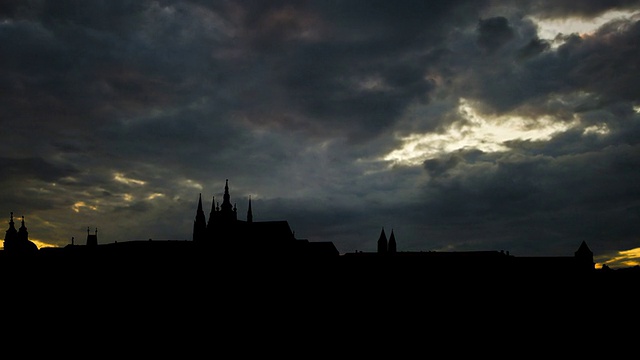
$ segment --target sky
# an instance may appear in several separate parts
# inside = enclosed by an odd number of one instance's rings
[[[40,248],[86,242],[87,229],[98,230],[98,243],[146,239],[190,240],[200,194],[207,217],[213,200],[221,201],[226,179],[240,219],[244,221],[250,197],[254,221],[287,220],[297,239],[333,242],[339,252],[375,251],[381,230],[395,235],[398,251],[457,251],[504,250],[515,256],[572,256],[584,240],[593,252],[595,261],[613,268],[640,265],[640,1],[498,0],[372,1],[123,1],[5,0],[0,3],[0,217],[8,224],[11,211],[18,226],[23,215],[30,237]]]

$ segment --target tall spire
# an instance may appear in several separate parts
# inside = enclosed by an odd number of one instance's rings
[[[392,228],[392,230],[389,238],[388,247],[388,253],[396,253],[396,249],[397,247],[394,232]]]
[[[237,220],[237,209],[231,204],[230,199],[229,189],[228,182],[228,178],[226,181],[224,190],[225,190],[223,197],[223,202],[220,207],[220,213],[221,220],[228,224],[230,224]]]
[[[208,221],[207,224],[207,230],[208,230],[210,235],[211,235],[213,227],[215,223],[216,213],[217,210],[215,200],[215,196],[213,196],[212,199],[212,203]]]
[[[4,246],[6,250],[8,244],[10,249],[10,246],[11,248],[13,241],[14,243],[17,238],[17,230],[15,229],[15,225],[13,219],[13,212],[11,212],[10,215],[9,227],[6,231],[6,234],[4,240],[5,241]]]
[[[193,241],[200,241],[206,239],[206,230],[207,226],[205,216],[202,205],[202,201],[201,194],[199,194],[199,198],[198,203],[197,210],[194,222],[193,233]]]
[[[224,213],[228,213],[232,212],[232,206],[230,200],[229,188],[228,183],[228,179],[226,179],[226,181],[224,189],[223,202],[221,206],[221,211]]]
[[[28,233],[27,228],[25,225],[24,216],[22,216],[21,222],[21,226],[18,231],[18,239],[22,241],[28,241]]]
[[[384,227],[383,226],[377,243],[377,252],[380,253],[386,253],[387,251],[387,238],[384,229]]]
[[[204,211],[203,210],[201,194],[200,192],[199,197],[197,211],[197,213]]]

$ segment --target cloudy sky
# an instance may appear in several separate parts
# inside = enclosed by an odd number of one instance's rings
[[[298,238],[333,242],[340,252],[375,251],[379,231],[394,232],[400,251],[505,250],[516,256],[571,256],[585,240],[598,261],[614,267],[632,265],[640,244],[640,1],[552,0],[522,1],[445,0],[431,1],[115,1],[7,0],[0,2],[0,187],[0,211],[7,227],[11,211],[18,222],[23,215],[31,240],[41,247],[85,242],[88,227],[98,230],[99,243],[143,239],[191,239],[198,197],[201,193],[207,217],[214,196],[221,201],[226,178],[241,219],[245,219],[249,196],[255,221],[287,220]]]

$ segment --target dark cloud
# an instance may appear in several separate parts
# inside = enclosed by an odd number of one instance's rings
[[[480,47],[491,53],[498,49],[514,37],[514,30],[509,25],[508,19],[504,17],[493,17],[495,18],[483,19],[480,20],[478,26],[478,43]]]
[[[413,209],[414,215],[422,214],[422,220],[434,231],[449,229],[455,234],[443,244],[435,238],[432,243],[444,247],[452,241],[464,244],[471,240],[480,238],[496,247],[501,247],[500,240],[518,238],[518,245],[510,244],[511,251],[525,253],[534,252],[542,254],[551,243],[567,252],[584,238],[590,238],[589,245],[598,250],[609,247],[610,237],[615,237],[624,242],[626,247],[633,247],[639,227],[634,222],[637,215],[634,209],[638,193],[638,173],[634,168],[638,163],[637,146],[608,147],[601,152],[570,153],[554,157],[535,155],[530,156],[486,155],[477,160],[468,162],[461,156],[439,162],[432,160],[425,164],[432,174],[437,167],[440,173],[430,179],[425,188],[426,208]],[[540,229],[532,233],[527,228]]]
[[[549,42],[538,38],[533,38],[530,42],[521,48],[519,50],[517,54],[519,59],[526,59],[537,55],[545,51],[549,50],[550,46]]]
[[[3,180],[15,181],[24,178],[45,181],[55,181],[63,177],[72,176],[77,173],[76,169],[69,167],[61,167],[51,163],[41,158],[26,158],[22,157],[12,158],[4,158],[0,158],[0,169],[3,169]]]
[[[567,82],[581,88],[598,93],[600,97],[609,101],[637,101],[640,95],[640,88],[636,62],[634,58],[640,56],[640,52],[636,45],[640,39],[640,21],[630,22],[612,22],[594,34],[594,36],[569,42],[559,52],[567,62],[571,62],[571,69],[567,76]]]

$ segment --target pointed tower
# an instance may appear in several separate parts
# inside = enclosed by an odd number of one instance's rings
[[[247,213],[247,221],[248,223],[252,223],[253,221],[252,209],[251,202],[251,196],[249,196],[248,210]]]
[[[11,212],[10,215],[9,227],[6,231],[6,232],[4,240],[4,249],[10,251],[14,249],[18,240],[18,232],[15,227],[15,225],[13,219],[13,212]]]
[[[388,253],[392,254],[396,253],[396,242],[394,232],[392,228],[392,230],[389,238],[388,247]]]
[[[583,268],[585,269],[592,270],[595,268],[595,264],[593,260],[593,252],[590,250],[585,241],[583,241],[578,249],[574,254],[574,258],[575,258],[578,265],[581,269]]]
[[[24,216],[22,216],[21,225],[21,227],[19,228],[17,237],[19,242],[27,242],[29,241],[27,228],[25,225]]]
[[[215,224],[215,220],[218,214],[217,211],[215,200],[215,196],[213,196],[212,199],[212,203],[210,212],[209,217],[206,228],[209,238],[213,238],[214,231],[213,231]]]
[[[384,230],[383,226],[377,243],[377,252],[380,253],[387,253],[387,238]]]
[[[206,240],[207,229],[207,225],[202,205],[201,193],[199,197],[197,209],[193,227],[193,241],[202,241]]]
[[[226,179],[223,198],[223,201],[220,207],[220,213],[221,220],[227,223],[231,223],[237,220],[237,211],[231,203],[230,200],[229,188],[228,183],[228,179]]]
[[[34,253],[38,251],[37,245],[28,239],[28,233],[27,228],[24,221],[24,215],[22,218],[21,227],[16,231],[15,226],[13,219],[13,213],[12,211],[9,224],[9,228],[6,232],[4,246],[5,251],[12,253],[19,254],[30,254]]]

